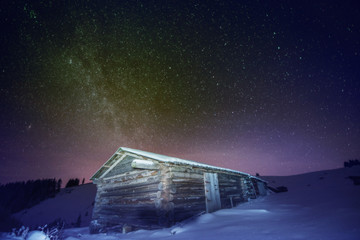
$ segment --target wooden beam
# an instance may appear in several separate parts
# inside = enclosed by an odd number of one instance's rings
[[[144,169],[155,170],[159,169],[159,164],[156,162],[155,162],[148,160],[134,159],[131,164],[132,168],[140,169]]]

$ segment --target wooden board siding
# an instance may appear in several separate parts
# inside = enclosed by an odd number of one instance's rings
[[[248,199],[247,198],[244,194],[244,186],[243,182],[245,178],[238,175],[234,175],[222,173],[219,173],[218,176],[220,190],[220,194],[221,204],[222,208],[230,208],[232,207],[231,202],[232,201],[233,206],[235,206],[242,202],[246,201]]]
[[[197,168],[193,168],[185,166],[180,166],[174,165],[170,167],[170,173],[172,184],[174,188],[173,199],[172,201],[174,205],[174,222],[178,222],[206,211],[205,196],[204,182],[203,171]]]
[[[134,170],[121,174],[113,178],[105,180],[98,180],[97,185],[98,189],[93,214],[93,220],[96,220],[99,225],[106,228],[118,225],[123,225],[125,224],[148,229],[159,228],[158,213],[157,209],[155,206],[155,201],[157,198],[157,192],[162,179],[161,172],[156,170],[152,171],[146,170]]]
[[[131,165],[131,162],[136,158],[132,156],[126,155],[115,167],[104,176],[104,178],[106,178],[118,175],[124,173],[132,171],[133,169]]]

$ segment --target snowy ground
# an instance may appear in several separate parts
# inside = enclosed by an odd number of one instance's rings
[[[75,225],[80,215],[80,226],[83,227],[88,226],[91,220],[93,205],[96,193],[96,185],[90,183],[74,187],[62,189],[59,194],[57,194],[55,198],[50,198],[31,208],[12,215],[21,221],[25,226],[33,228],[39,226],[51,223],[59,219],[63,220],[67,227]]]
[[[125,234],[107,234],[89,235],[88,228],[77,228],[67,229],[63,235],[66,240],[78,240],[85,239],[102,240],[125,239],[187,239],[249,239],[253,240],[280,239],[297,239],[356,240],[360,239],[360,186],[355,186],[348,176],[360,176],[360,167],[332,170],[287,177],[266,177],[273,186],[286,185],[290,191],[286,193],[274,194],[242,204],[235,208],[222,210],[209,214],[205,214],[193,220],[168,229],[149,231],[142,230]],[[16,239],[4,234],[1,239]]]

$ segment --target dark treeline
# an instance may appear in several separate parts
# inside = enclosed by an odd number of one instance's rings
[[[53,197],[60,191],[62,180],[50,179],[43,179],[41,180],[30,180],[26,182],[18,182],[5,184],[0,186],[0,205],[9,211],[9,213],[15,213],[27,208],[29,208],[48,198]]]
[[[360,165],[360,161],[356,159],[355,160],[351,160],[347,161],[344,162],[344,167],[348,167],[349,168],[351,167]]]
[[[42,201],[49,198],[54,197],[60,191],[62,183],[61,179],[56,180],[55,178],[53,179],[31,180],[24,182],[18,182],[10,183],[3,185],[0,184],[0,231],[11,231],[12,228],[16,228],[21,226],[21,223],[19,222],[11,216],[12,214],[28,208],[30,208],[38,204]],[[74,178],[69,180],[66,185],[65,188],[71,187],[78,186],[80,182],[79,178]],[[82,184],[84,184],[85,179],[83,179]]]
[[[66,185],[65,188],[73,187],[75,186],[79,186],[80,180],[77,178],[73,179],[69,179],[69,180]]]
[[[30,180],[26,182],[19,182],[9,183],[4,185],[0,185],[0,231],[8,231],[15,227],[19,227],[21,223],[11,217],[11,213],[12,214],[31,207],[50,197],[54,197],[56,193],[60,191],[62,180],[50,179],[44,179],[40,180]]]

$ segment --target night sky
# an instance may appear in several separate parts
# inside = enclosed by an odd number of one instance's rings
[[[0,100],[0,183],[39,178],[88,178],[121,146],[135,148],[261,175],[287,175],[341,167],[345,160],[360,158],[360,9],[358,1],[234,1],[71,1],[49,0],[44,1],[2,0],[0,4],[1,33]]]

